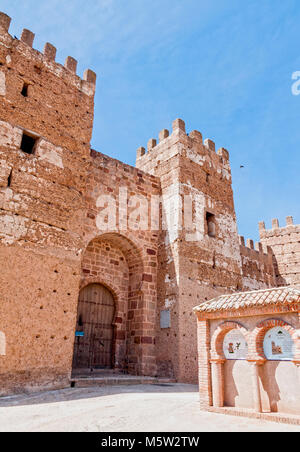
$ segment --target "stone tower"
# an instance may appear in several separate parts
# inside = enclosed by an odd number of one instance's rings
[[[143,147],[138,150],[136,166],[140,169],[160,178],[162,193],[162,227],[159,257],[158,313],[161,317],[157,337],[158,366],[161,373],[169,374],[173,372],[179,381],[195,381],[197,377],[197,361],[195,348],[196,334],[192,309],[199,302],[227,292],[242,290],[242,266],[231,182],[231,173],[228,152],[222,148],[216,153],[215,144],[210,140],[203,140],[200,132],[194,131],[187,135],[183,121],[179,119],[173,122],[173,132],[170,136],[166,129],[160,133],[158,145],[155,139],[149,141],[147,154]]]
[[[71,369],[80,271],[82,207],[93,122],[93,110],[96,76],[91,70],[86,71],[82,79],[76,75],[77,61],[70,57],[66,58],[65,67],[55,62],[56,49],[50,44],[46,43],[43,54],[33,49],[34,33],[24,29],[20,40],[13,38],[8,32],[11,19],[7,15],[0,13],[0,198],[0,283],[1,299],[0,308],[1,330],[7,332],[6,343],[7,354],[1,366],[1,391],[5,391],[6,386],[14,387],[34,381],[40,384],[67,382]]]

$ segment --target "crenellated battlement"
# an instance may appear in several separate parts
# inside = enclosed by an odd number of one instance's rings
[[[216,147],[215,142],[209,139],[202,140],[204,139],[200,131],[194,130],[187,135],[186,130],[185,122],[181,119],[176,119],[172,124],[172,134],[166,129],[161,130],[158,137],[160,139],[152,138],[147,142],[147,149],[143,147],[138,148],[137,153],[137,159],[145,157],[153,150],[163,142],[168,139],[175,134],[188,138],[198,144],[200,144],[204,147],[209,151],[215,153],[224,160],[229,161],[229,152],[225,148],[221,148],[216,152]]]
[[[11,22],[11,18],[9,16],[2,12],[0,12],[0,29],[8,33]]]
[[[8,15],[0,12],[0,117],[8,128],[12,126],[23,130],[25,135],[43,138],[57,146],[79,151],[80,147],[84,153],[89,153],[92,133],[94,112],[94,97],[96,85],[96,74],[89,69],[85,70],[82,80],[77,74],[77,61],[69,55],[66,59],[64,65],[56,62],[56,49],[51,43],[46,43],[42,52],[33,48],[35,36],[33,32],[27,29],[23,29],[20,39],[13,37],[9,34],[11,19]]]
[[[185,122],[181,119],[176,119],[172,124],[172,133],[167,129],[162,129],[158,136],[158,140],[152,137],[148,142],[146,147],[138,147],[136,165],[138,168],[143,169],[147,172],[153,173],[157,167],[176,155],[180,155],[203,167],[203,170],[209,175],[215,171],[222,178],[226,179],[231,182],[231,173],[229,159],[229,152],[224,148],[220,148],[216,153],[216,146],[213,140],[207,139],[203,140],[201,132],[194,130],[187,134]]]
[[[291,232],[290,231],[291,227],[294,228],[299,228],[300,230],[300,225],[296,225],[295,226],[294,221],[292,216],[288,216],[287,218],[286,216],[286,225],[281,227],[278,219],[273,219],[272,222],[272,228],[270,229],[266,229],[266,227],[265,222],[260,222],[259,225],[259,229],[260,235],[261,237],[265,237],[267,233],[268,236],[274,234],[274,232],[280,232],[278,231],[285,232],[281,230],[286,230],[286,232]]]
[[[240,252],[242,264],[243,281],[244,289],[246,290],[251,289],[257,289],[265,287],[272,287],[276,285],[275,269],[273,261],[273,253],[271,247],[265,246],[260,242],[254,244],[253,240],[248,238],[246,242],[244,236],[239,236],[240,248]]]
[[[259,222],[259,227],[260,239],[264,247],[270,247],[272,251],[274,264],[276,269],[277,285],[292,285],[299,284],[300,280],[300,273],[299,269],[300,257],[300,225],[294,225],[293,217],[289,216],[286,219],[286,225],[281,227],[278,219],[272,219],[272,229],[266,229],[266,226],[264,222]]]
[[[56,49],[51,43],[46,43],[42,53],[33,48],[35,34],[31,31],[27,29],[23,29],[20,40],[14,38],[9,34],[9,30],[11,22],[11,18],[3,12],[0,12],[0,45],[3,45],[8,48],[15,48],[25,53],[27,58],[35,59],[40,66],[42,65],[57,76],[63,78],[75,86],[89,96],[93,96],[95,92],[96,80],[96,75],[92,70],[88,69],[85,71],[81,79],[77,74],[77,60],[70,56],[66,58],[64,65],[56,62]]]
[[[245,240],[244,236],[239,236],[239,242],[241,247],[242,247],[249,252],[256,253],[259,255],[267,256],[271,254],[272,256],[272,251],[270,247],[268,246],[266,247],[265,248],[261,242],[259,242],[254,243],[253,239],[249,239]]]

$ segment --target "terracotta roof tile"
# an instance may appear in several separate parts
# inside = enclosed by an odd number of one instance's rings
[[[223,295],[209,301],[207,301],[194,308],[194,312],[209,312],[237,310],[241,308],[245,308],[255,306],[265,306],[275,304],[277,305],[284,304],[300,303],[300,288],[292,287],[281,287],[279,288],[267,289],[248,292],[243,292],[232,294]]]

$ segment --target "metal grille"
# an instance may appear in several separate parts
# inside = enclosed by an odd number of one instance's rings
[[[112,368],[112,363],[114,332],[114,328],[112,324],[115,316],[115,305],[113,297],[109,290],[103,286],[98,284],[92,284],[81,290],[79,297],[76,332],[83,335],[75,338],[75,342],[73,368],[78,369],[87,368],[102,369]]]

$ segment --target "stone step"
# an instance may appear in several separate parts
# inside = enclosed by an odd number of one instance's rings
[[[72,374],[72,378],[81,378],[92,377],[97,376],[95,377],[102,376],[117,375],[117,376],[121,375],[125,375],[126,374],[121,374],[120,371],[113,369],[92,369],[94,370],[88,369],[80,369],[76,370],[73,370]]]
[[[128,385],[143,385],[141,384],[164,385],[173,384],[177,381],[173,379],[164,378],[160,378],[143,376],[121,375],[90,376],[88,376],[72,377],[70,381],[72,387],[81,388],[103,386]]]

